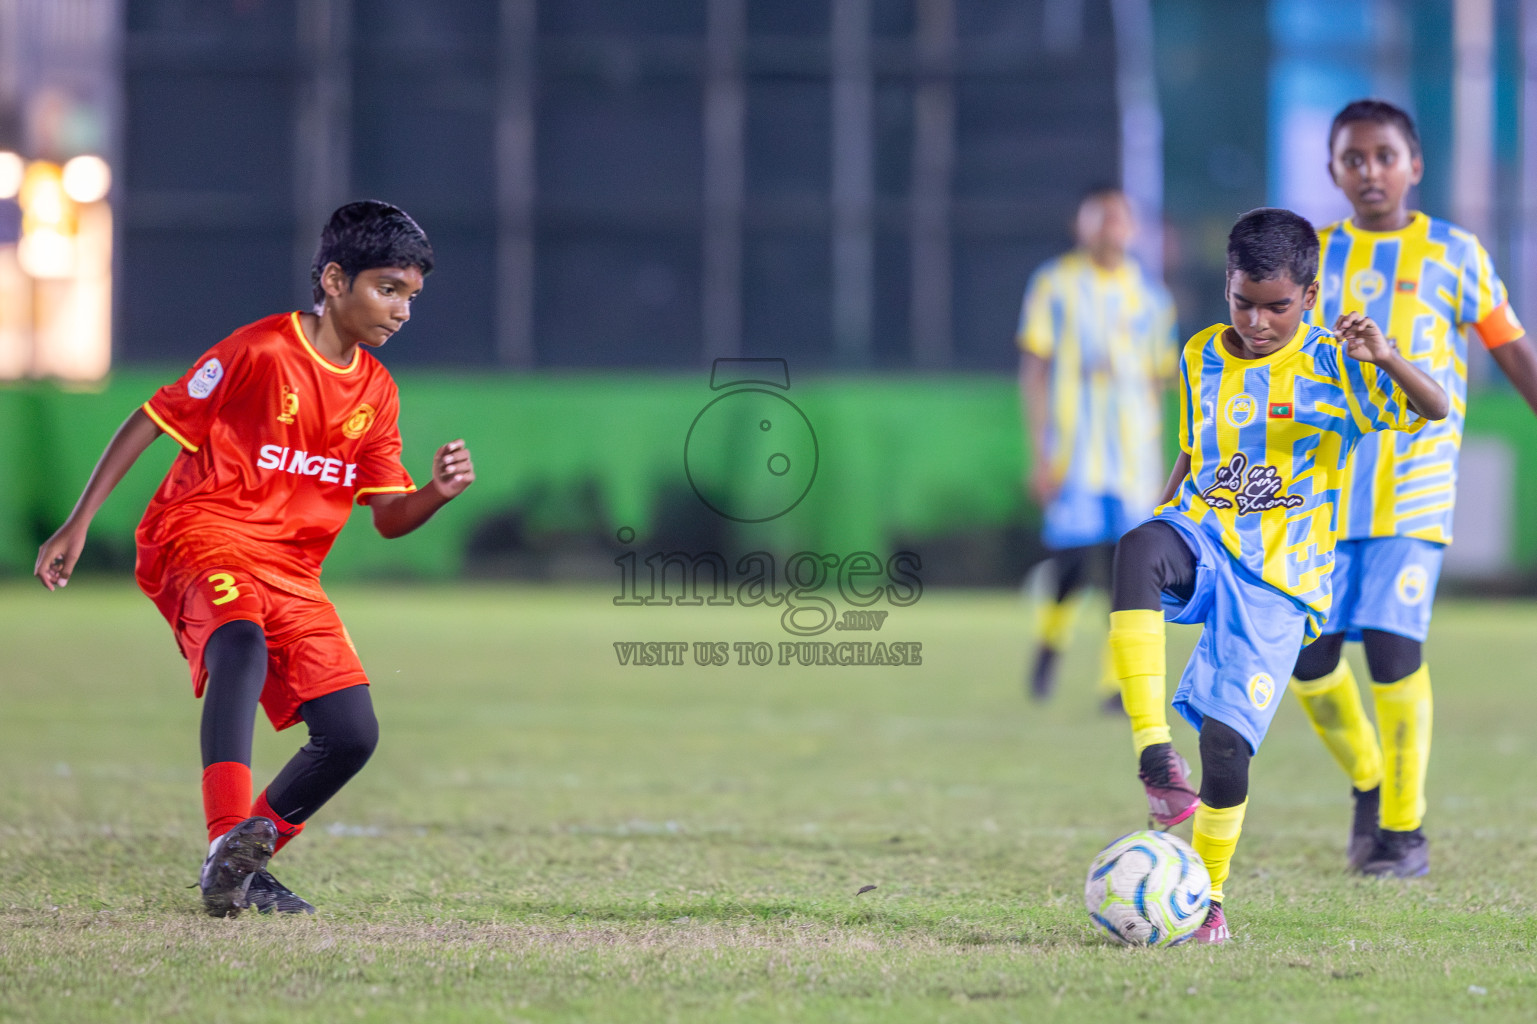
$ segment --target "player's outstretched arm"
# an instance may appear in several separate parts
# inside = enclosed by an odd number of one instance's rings
[[[82,551],[91,520],[114,488],[138,458],[163,431],[140,407],[126,419],[105,449],[73,510],[60,529],[40,547],[33,574],[51,591],[66,585]]]
[[[1022,355],[1020,371],[1020,388],[1030,454],[1030,469],[1026,484],[1030,497],[1043,508],[1055,498],[1060,486],[1053,473],[1046,444],[1048,423],[1050,362],[1033,353],[1027,352]]]
[[[1512,385],[1522,396],[1532,410],[1537,413],[1537,350],[1533,346],[1530,338],[1524,336],[1489,349],[1490,355]]]
[[[408,534],[422,525],[441,507],[464,491],[476,479],[470,453],[463,440],[459,439],[440,447],[434,457],[432,479],[427,486],[408,494],[376,495],[370,502],[375,527],[383,537],[391,539]]]
[[[1156,502],[1155,507],[1163,505],[1173,500],[1185,478],[1189,474],[1191,463],[1190,455],[1182,450],[1176,461],[1162,493]]]
[[[1358,312],[1350,312],[1339,316],[1333,332],[1345,341],[1347,354],[1359,360],[1375,364],[1401,387],[1414,411],[1429,420],[1441,420],[1449,413],[1449,400],[1444,390],[1427,374],[1401,355],[1395,343],[1386,338],[1373,320]]]

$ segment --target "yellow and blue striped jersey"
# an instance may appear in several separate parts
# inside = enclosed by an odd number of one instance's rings
[[[1359,440],[1377,430],[1417,430],[1426,422],[1411,409],[1401,388],[1375,365],[1351,358],[1335,335],[1303,322],[1286,346],[1261,359],[1245,359],[1229,352],[1221,337],[1228,325],[1214,325],[1191,338],[1184,349],[1180,369],[1180,445],[1190,459],[1190,471],[1160,514],[1178,514],[1221,543],[1247,574],[1298,600],[1310,609],[1309,638],[1315,636],[1330,603],[1330,579],[1338,530],[1337,510],[1347,463]]]
[[[1118,496],[1131,507],[1150,508],[1161,486],[1161,382],[1171,376],[1177,348],[1173,304],[1166,290],[1130,258],[1112,272],[1099,267],[1082,251],[1073,251],[1045,263],[1031,277],[1022,306],[1017,342],[1023,350],[1050,362],[1047,450],[1056,478],[1064,490]]]
[[[1433,377],[1447,391],[1451,408],[1447,417],[1412,435],[1397,434],[1368,437],[1359,445],[1348,473],[1341,504],[1342,540],[1405,535],[1442,544],[1451,542],[1458,457],[1465,419],[1467,384],[1467,328],[1472,328],[1491,349],[1525,333],[1508,306],[1506,290],[1485,250],[1474,235],[1445,221],[1415,211],[1407,227],[1393,232],[1367,232],[1345,221],[1321,229],[1321,292],[1311,320],[1328,328],[1341,313],[1359,311],[1373,318],[1407,358]]]

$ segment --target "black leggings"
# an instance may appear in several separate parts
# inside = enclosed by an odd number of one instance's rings
[[[1196,557],[1174,527],[1156,520],[1144,523],[1125,534],[1116,547],[1111,592],[1111,611],[1161,610],[1161,594],[1165,591],[1185,601],[1193,595],[1196,571]]]
[[[1112,610],[1160,610],[1163,591],[1185,601],[1194,595],[1196,558],[1176,529],[1165,523],[1154,521],[1143,524],[1123,536],[1116,550],[1112,592]],[[1202,769],[1201,800],[1212,809],[1238,806],[1247,798],[1249,767],[1252,753],[1246,740],[1228,725],[1208,715],[1202,725],[1199,738]]]
[[[1056,577],[1056,603],[1061,604],[1083,587],[1092,585],[1104,575],[1104,567],[1112,557],[1113,547],[1110,543],[1059,549],[1051,552],[1050,559],[1054,565]]]
[[[252,621],[236,620],[219,627],[210,637],[204,648],[204,666],[208,673],[201,724],[201,748],[204,769],[216,762],[237,762],[250,765],[255,718],[268,667],[268,652],[262,628]]]
[[[301,823],[322,806],[365,765],[377,745],[378,727],[367,685],[358,684],[303,703],[298,709],[309,730],[309,740],[287,763],[267,789],[267,801],[273,810],[291,824]],[[260,625],[239,619],[215,630],[205,647],[204,662],[209,674],[201,726],[203,767],[224,760],[250,765],[255,716],[266,677],[268,652]]]
[[[1394,683],[1415,672],[1422,663],[1422,648],[1420,642],[1398,634],[1378,630],[1362,629],[1362,639],[1371,679],[1378,683]],[[1330,633],[1320,637],[1300,651],[1293,674],[1300,680],[1309,681],[1326,676],[1338,666],[1346,637],[1344,633]]]

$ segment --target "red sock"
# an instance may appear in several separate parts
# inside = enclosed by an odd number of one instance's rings
[[[278,835],[274,849],[274,854],[279,851],[291,840],[299,835],[305,827],[304,823],[290,823],[277,814],[271,807],[267,800],[265,789],[258,797],[251,810],[251,815],[266,817],[272,820],[277,829]]]
[[[210,843],[250,816],[248,810],[251,801],[252,781],[250,766],[241,763],[224,761],[205,767],[202,778],[202,793]]]

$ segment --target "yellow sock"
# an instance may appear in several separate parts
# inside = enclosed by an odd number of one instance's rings
[[[1135,609],[1111,612],[1109,643],[1114,670],[1121,689],[1123,705],[1131,721],[1135,753],[1140,754],[1148,745],[1171,742],[1165,707],[1165,629],[1162,613],[1158,611]]]
[[[1101,677],[1098,686],[1099,693],[1101,698],[1108,698],[1111,694],[1120,692],[1121,688],[1116,672],[1113,652],[1107,639],[1101,662]]]
[[[1335,670],[1315,680],[1304,681],[1293,678],[1290,685],[1317,733],[1357,790],[1369,790],[1381,784],[1383,775],[1382,753],[1375,730],[1365,714],[1357,683],[1348,662],[1342,659]]]
[[[1039,613],[1039,628],[1041,645],[1060,652],[1069,644],[1078,613],[1078,602],[1071,598],[1063,602],[1043,604]]]
[[[1224,899],[1223,886],[1229,875],[1231,861],[1240,836],[1247,805],[1247,800],[1237,806],[1217,809],[1202,804],[1196,811],[1193,824],[1192,846],[1203,861],[1211,878],[1213,901],[1220,902]]]
[[[1426,806],[1424,787],[1432,733],[1432,698],[1428,666],[1423,664],[1412,674],[1392,684],[1374,684],[1373,691],[1384,760],[1384,777],[1381,804],[1381,824],[1384,829],[1408,832],[1421,826]]]

